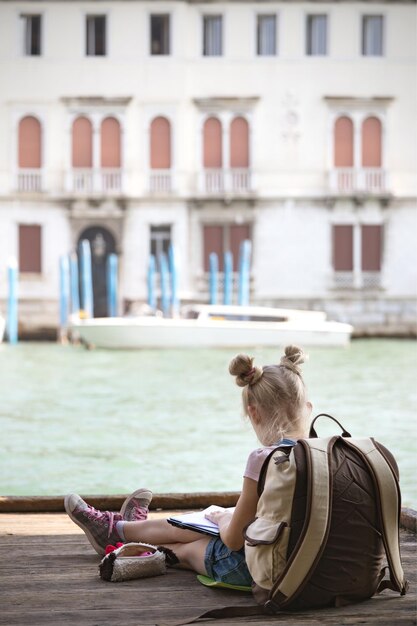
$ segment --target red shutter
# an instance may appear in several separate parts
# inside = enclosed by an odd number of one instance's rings
[[[121,168],[121,146],[120,125],[117,119],[109,117],[102,121],[101,128],[101,167],[116,168]]]
[[[217,253],[219,262],[219,271],[223,271],[223,256],[224,252],[223,245],[223,227],[218,225],[205,225],[203,233],[204,239],[204,271],[209,272],[209,255],[213,252]]]
[[[379,168],[382,164],[382,159],[381,155],[382,149],[382,137],[381,122],[376,117],[369,117],[363,122],[362,129],[362,167],[370,167]]]
[[[23,273],[41,273],[41,226],[37,225],[19,225],[19,271]]]
[[[243,117],[235,117],[231,123],[230,132],[230,166],[233,168],[249,168],[249,129],[248,122]]]
[[[335,123],[334,134],[334,166],[339,167],[348,168],[353,167],[354,162],[353,145],[353,123],[351,119],[344,116],[337,119]]]
[[[35,117],[29,116],[22,119],[19,124],[18,139],[18,162],[19,168],[41,168],[41,126],[39,121]]]
[[[239,258],[240,246],[243,241],[250,238],[250,228],[249,224],[241,224],[237,225],[232,225],[230,228],[230,250],[233,256],[233,270],[238,272],[239,262]]]
[[[378,272],[381,270],[382,250],[382,225],[362,225],[361,229],[362,235],[361,240],[362,238],[362,271],[373,272]]]
[[[77,168],[92,168],[93,164],[92,149],[92,124],[86,117],[79,117],[74,121],[72,129],[72,167]]]
[[[219,120],[215,118],[208,118],[204,124],[203,139],[204,146],[203,149],[203,160],[204,168],[215,168],[219,169],[222,168],[222,128]]]
[[[150,157],[150,161],[151,169],[169,169],[171,166],[171,134],[170,123],[165,117],[157,117],[152,121],[151,126]]]
[[[349,272],[353,271],[353,225],[333,225],[333,266],[335,271],[345,272]]]

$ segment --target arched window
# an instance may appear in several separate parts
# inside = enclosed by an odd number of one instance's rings
[[[349,117],[343,116],[336,119],[334,130],[334,167],[349,168],[354,167],[353,129],[353,122]]]
[[[204,168],[222,168],[222,127],[220,122],[217,118],[211,117],[206,120],[204,124],[203,135],[203,164]]]
[[[18,168],[37,169],[41,168],[41,125],[38,119],[32,116],[27,116],[22,119],[19,124],[18,137]]]
[[[157,117],[151,122],[150,137],[150,165],[151,169],[171,169],[171,126],[169,120],[163,117]]]
[[[249,126],[247,121],[242,117],[237,117],[232,120],[230,130],[230,164],[231,168],[249,168]]]
[[[79,117],[73,122],[72,133],[72,167],[77,168],[93,168],[92,134],[92,125],[89,119],[85,117]]]
[[[375,117],[368,117],[362,124],[362,167],[379,168],[382,166],[382,134],[381,123],[379,119]]]
[[[121,168],[121,140],[120,125],[118,119],[111,117],[103,119],[101,126],[101,168]]]

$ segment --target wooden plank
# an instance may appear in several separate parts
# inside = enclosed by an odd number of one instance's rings
[[[251,595],[206,588],[199,584],[194,573],[170,569],[166,575],[116,584],[103,582],[98,575],[99,557],[95,554],[81,530],[71,534],[49,534],[55,523],[58,528],[67,528],[64,514],[2,514],[0,518],[0,588],[1,600],[0,623],[5,626],[21,626],[29,622],[33,626],[113,626],[118,623],[127,626],[148,626],[189,618],[208,609],[231,605],[244,606],[254,604]],[[259,626],[278,623],[288,626],[340,626],[354,624],[365,624],[371,626],[406,626],[415,624],[416,578],[416,535],[404,530],[401,534],[403,564],[411,586],[405,598],[388,591],[363,603],[340,608],[333,608],[297,613],[284,613],[279,616],[263,616],[214,621],[215,626],[235,626],[246,623]],[[34,528],[37,534],[30,534]]]
[[[182,493],[154,494],[150,507],[153,510],[162,509],[166,510],[201,509],[213,504],[226,507],[235,506],[239,495],[239,492],[208,492],[206,493]],[[21,512],[64,512],[64,496],[0,496],[0,513]],[[83,499],[96,508],[104,510],[118,511],[129,494],[123,495],[82,495]]]

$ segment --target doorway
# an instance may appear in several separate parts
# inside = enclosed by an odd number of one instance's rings
[[[98,226],[93,226],[84,230],[79,237],[77,247],[78,253],[80,253],[80,245],[82,240],[86,240],[90,241],[92,269],[93,297],[93,311],[94,317],[108,317],[107,296],[107,284],[106,275],[107,259],[110,254],[115,252],[115,240],[112,234],[105,228]],[[81,286],[81,275],[79,283]]]

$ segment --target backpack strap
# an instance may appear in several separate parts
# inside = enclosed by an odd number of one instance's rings
[[[387,588],[401,593],[401,595],[405,595],[408,588],[408,583],[404,575],[401,561],[399,541],[399,523],[401,508],[401,501],[398,480],[390,464],[383,453],[377,446],[373,438],[344,440],[345,445],[355,449],[359,453],[369,469],[374,482],[377,499],[377,503],[381,525],[381,531],[390,573],[390,580],[382,580],[379,584],[377,591],[378,593]],[[385,574],[383,569],[381,573],[381,578]]]
[[[308,483],[307,488],[307,502],[305,522],[297,543],[288,561],[284,570],[272,588],[268,600],[265,604],[266,611],[281,609],[288,605],[301,591],[313,573],[316,566],[326,545],[330,527],[332,507],[332,490],[331,453],[334,444],[338,437],[319,439],[304,439],[298,441],[298,445],[304,449],[306,455]],[[297,454],[297,447],[293,452]]]

